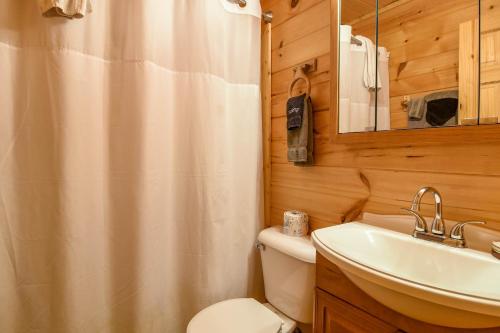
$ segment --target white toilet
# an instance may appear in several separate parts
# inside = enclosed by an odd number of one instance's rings
[[[263,268],[265,291],[265,296],[269,303],[262,304],[251,298],[242,298],[223,301],[205,308],[192,318],[187,329],[187,333],[292,333],[296,327],[296,321],[306,324],[312,323],[313,317],[313,301],[315,277],[315,261],[316,253],[309,237],[293,237],[285,235],[281,232],[281,227],[272,227],[264,230],[259,234],[258,238]]]

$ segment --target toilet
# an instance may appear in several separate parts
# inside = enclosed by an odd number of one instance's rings
[[[226,300],[207,307],[194,316],[188,324],[187,333],[291,333],[295,331],[298,322],[305,324],[311,324],[313,319],[313,301],[315,278],[315,266],[316,252],[309,237],[296,237],[288,236],[282,233],[282,228],[277,226],[262,230],[258,237],[258,245],[261,255],[266,298],[269,303],[263,304],[251,298],[242,298]]]

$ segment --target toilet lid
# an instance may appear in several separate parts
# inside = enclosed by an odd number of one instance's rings
[[[282,322],[280,318],[274,313],[263,305],[255,300],[250,298],[242,298],[223,301],[215,304],[204,309],[195,316],[190,322],[187,329],[187,333],[232,333],[236,332],[243,333],[275,333],[279,332]]]

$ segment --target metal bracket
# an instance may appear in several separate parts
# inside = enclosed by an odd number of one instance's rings
[[[273,16],[273,12],[269,10],[267,11],[262,12],[262,18],[265,23],[272,23]]]
[[[266,245],[257,240],[255,244],[255,246],[257,250],[261,250],[264,251],[266,247],[264,246]]]
[[[315,72],[317,69],[317,58],[315,58],[305,62],[298,64],[300,65],[295,66],[293,70],[295,72],[300,69],[306,74],[308,73]]]
[[[407,95],[403,96],[403,97],[401,101],[401,106],[406,110],[404,111],[408,111],[408,107],[411,99],[410,96]]]

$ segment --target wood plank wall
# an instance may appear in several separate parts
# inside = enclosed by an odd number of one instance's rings
[[[379,45],[387,48],[390,52],[390,60],[389,64],[390,84],[391,128],[408,128],[407,113],[401,104],[405,95],[414,97],[438,91],[458,89],[459,35],[459,24],[478,18],[479,6],[479,0],[445,0],[441,1],[427,0],[400,0],[381,8],[379,16]],[[371,14],[352,23],[354,33],[368,36],[372,34],[374,21]]]
[[[386,214],[400,214],[400,207],[408,207],[414,194],[421,186],[430,185],[440,190],[444,199],[444,219],[459,220],[481,219],[487,221],[489,228],[500,230],[500,141],[477,144],[462,142],[447,145],[414,143],[403,147],[396,142],[386,145],[369,142],[361,144],[334,144],[329,141],[330,91],[330,0],[262,0],[263,10],[273,10],[271,53],[271,141],[270,218],[268,224],[281,224],[284,210],[297,209],[308,212],[313,229],[340,223],[355,207],[362,206],[364,211]],[[312,58],[318,58],[318,70],[311,75],[315,128],[315,165],[311,167],[296,167],[287,162],[286,151],[285,107],[287,86],[292,76],[293,66]],[[432,215],[433,207],[428,199],[423,208],[426,215]],[[298,4],[292,9],[291,2]]]

